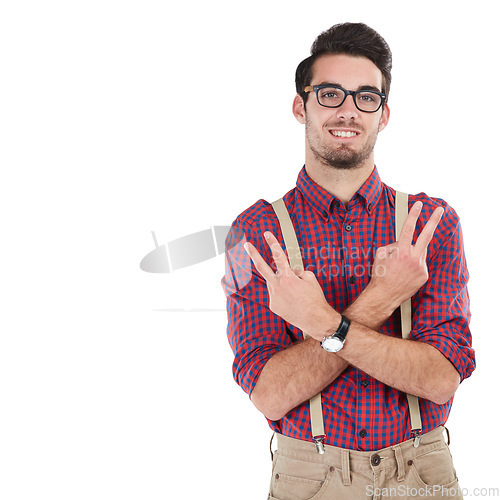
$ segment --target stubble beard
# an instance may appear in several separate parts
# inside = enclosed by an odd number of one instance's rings
[[[365,161],[369,158],[373,151],[378,134],[377,130],[373,131],[363,146],[359,150],[355,150],[350,146],[346,144],[335,148],[329,147],[321,142],[319,135],[312,128],[310,122],[306,116],[306,138],[309,146],[316,160],[327,167],[342,170],[353,170],[362,167]],[[356,128],[359,129],[359,126],[355,126],[347,123],[337,123],[336,127]]]

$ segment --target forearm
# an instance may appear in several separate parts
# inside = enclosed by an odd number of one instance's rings
[[[391,315],[397,306],[388,304],[369,283],[361,294],[355,299],[343,313],[347,317],[351,320],[356,322],[374,331],[378,331]],[[338,323],[341,323],[339,318]]]
[[[460,381],[460,376],[452,363],[448,360],[433,346],[420,342],[383,335],[353,320],[343,348],[336,354],[347,362],[368,374],[386,385],[407,393],[430,400],[438,404],[443,404],[451,398]]]
[[[329,353],[323,349],[317,340],[310,338],[304,341],[297,343],[273,356],[267,363],[263,369],[251,396],[252,401],[259,410],[272,420],[278,420],[292,409],[315,395],[333,382],[345,369],[350,364],[334,353]],[[362,293],[355,302],[348,307],[344,312],[348,317],[373,329],[378,329],[388,317],[387,313],[382,310],[369,293]]]
[[[310,398],[322,390],[336,379],[349,364],[339,357],[325,351],[317,340],[309,338],[289,347],[275,354],[265,365],[253,391],[251,397],[253,403],[269,420],[279,420],[289,411]]]

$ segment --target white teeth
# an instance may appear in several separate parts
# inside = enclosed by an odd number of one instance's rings
[[[357,135],[357,133],[356,132],[346,131],[331,131],[332,135],[339,137],[353,137]]]

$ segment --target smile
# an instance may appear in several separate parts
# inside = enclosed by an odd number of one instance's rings
[[[330,130],[329,133],[336,137],[346,137],[344,138],[354,137],[360,134],[358,132],[341,130]]]

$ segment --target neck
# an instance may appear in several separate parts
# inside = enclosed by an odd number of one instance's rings
[[[338,168],[319,162],[312,155],[308,155],[306,150],[306,161],[305,166],[308,176],[315,182],[337,198],[346,206],[353,196],[370,176],[374,168],[374,159],[372,154],[361,164],[350,169]]]

